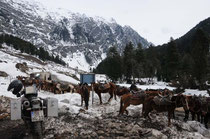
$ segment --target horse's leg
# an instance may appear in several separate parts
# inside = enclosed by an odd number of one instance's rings
[[[151,119],[149,115],[149,113],[152,111],[148,110],[145,110],[144,114],[144,118],[145,118],[149,117],[148,118],[151,122]]]
[[[142,117],[144,114],[144,110],[145,112],[144,108],[145,110],[145,104],[143,102],[142,107]]]
[[[195,113],[193,112],[191,112],[192,118],[192,120],[195,120]]]
[[[128,115],[129,114],[128,110],[125,109],[126,114]]]
[[[200,119],[200,113],[199,112],[195,115],[197,115],[197,121],[200,122],[201,122]]]
[[[171,113],[173,112],[169,111],[168,112],[168,126],[172,125],[171,124]]]
[[[86,110],[88,110],[88,107],[89,103],[88,105],[89,101],[89,93],[87,88],[86,87],[84,94],[84,98]]]
[[[88,109],[88,107],[89,103],[88,105],[89,99],[90,98],[86,98],[84,99],[85,101],[85,105],[87,111]]]
[[[208,122],[209,118],[208,120],[209,116],[209,113],[207,113],[204,117],[204,124],[207,129],[208,129]]]
[[[149,113],[153,110],[153,106],[149,104],[145,104],[144,113],[144,115],[145,119],[147,116],[151,122],[151,119],[149,115]]]
[[[116,91],[114,89],[113,92],[115,100],[117,100],[116,93]]]
[[[83,97],[81,93],[81,106],[83,106]]]
[[[123,114],[125,110],[127,115],[128,115],[128,110],[127,112],[126,108],[131,105],[129,103],[125,103],[122,109],[122,114]]]
[[[201,118],[200,122],[203,123],[204,123],[204,119],[205,115],[201,114]]]
[[[100,104],[102,104],[102,102],[101,93],[98,93],[98,94],[100,100]]]
[[[175,111],[172,112],[173,118],[173,119],[177,118],[175,116]]]
[[[109,91],[110,97],[108,101],[109,103],[113,97],[113,92],[111,91],[110,93]]]
[[[124,113],[122,113],[123,102],[122,97],[120,101],[120,106],[119,115]]]
[[[184,121],[186,122],[189,118],[189,110],[185,110],[185,116]]]

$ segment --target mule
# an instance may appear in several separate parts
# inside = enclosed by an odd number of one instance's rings
[[[119,114],[120,115],[124,113],[125,110],[126,112],[127,116],[128,115],[128,111],[126,109],[128,106],[133,105],[138,105],[143,104],[142,114],[143,114],[144,106],[144,102],[146,98],[147,95],[142,91],[138,91],[140,92],[136,92],[135,94],[131,93],[125,94],[121,97],[120,103],[120,107]]]
[[[152,96],[150,96],[145,100],[144,107],[144,115],[145,119],[147,117],[151,120],[150,116],[149,115],[150,112],[154,110],[156,110],[158,112],[168,112],[168,126],[172,125],[171,124],[171,117],[176,107],[176,102],[168,101],[166,102],[168,103],[160,104],[162,103],[158,104],[155,101],[155,99],[157,96],[156,97]]]
[[[115,97],[115,101],[116,99],[116,93],[115,95],[116,85],[114,83],[110,82],[105,84],[96,83],[92,83],[93,88],[95,92],[96,94],[97,92],[97,96],[98,95],[100,100],[100,104],[102,104],[101,92],[102,93],[109,93],[110,95],[110,97],[108,101],[109,103],[110,101],[113,97],[114,95]]]

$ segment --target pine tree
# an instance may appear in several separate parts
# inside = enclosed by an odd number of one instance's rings
[[[134,67],[135,63],[134,54],[134,48],[132,43],[130,42],[131,43],[127,44],[125,48],[123,54],[125,55],[123,56],[124,74],[125,76],[127,81],[130,82],[131,80],[131,78],[134,73]]]
[[[142,50],[142,46],[140,42],[137,46],[136,50],[135,48],[134,57],[134,62],[133,60],[134,66],[134,77],[135,77],[139,78],[144,76],[144,70],[145,58],[145,54],[143,48]]]
[[[205,34],[201,29],[200,29],[196,31],[192,44],[192,48],[193,46],[191,53],[192,56],[194,61],[193,70],[193,74],[195,78],[196,78],[200,85],[201,85],[205,82],[207,73],[207,69],[208,63],[207,65],[208,60],[209,46],[209,40]]]
[[[135,51],[135,60],[139,62],[137,63],[144,63],[145,58],[145,54],[143,48],[142,50],[142,46],[141,43],[139,43],[136,50]]]
[[[159,74],[159,80],[161,79],[160,61],[159,61],[158,57],[158,53],[155,49],[155,47],[151,45],[146,51],[145,49],[145,56],[146,54],[144,69],[145,77],[153,78],[153,77],[157,75],[157,73]],[[159,71],[159,73],[158,72]]]
[[[178,75],[180,63],[179,55],[176,43],[175,42],[173,39],[174,38],[171,38],[169,43],[168,45],[166,57],[166,74],[168,82],[170,80],[176,79],[176,78]]]
[[[117,81],[120,77],[121,79],[122,73],[122,62],[121,57],[118,52],[116,48],[117,47],[111,47],[108,52],[107,54],[107,58],[104,59],[97,67],[95,71],[97,73],[101,73],[105,74],[110,77],[113,81]]]
[[[195,87],[192,76],[193,71],[193,67],[194,61],[192,57],[187,53],[186,53],[181,60],[180,68],[179,77],[178,79],[180,84],[180,88],[182,86],[184,88],[193,88],[194,85]]]

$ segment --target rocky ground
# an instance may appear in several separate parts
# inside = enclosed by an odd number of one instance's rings
[[[203,136],[210,137],[209,132],[203,133],[204,136],[197,134],[199,128],[196,127],[201,125],[194,121],[194,123],[190,125],[186,123],[184,123],[180,120],[173,120],[171,127],[167,127],[167,117],[162,114],[157,115],[153,113],[151,116],[153,120],[151,121],[142,117],[137,114],[130,116],[115,116],[111,113],[103,115],[99,118],[89,119],[84,117],[82,113],[78,115],[74,115],[66,113],[62,113],[59,118],[48,119],[46,127],[46,132],[45,137],[48,138],[101,138],[99,139],[108,138],[115,138],[119,139],[123,138],[144,138],[148,139],[159,138],[185,138],[187,134],[187,138],[206,138]],[[183,114],[177,115],[179,116]]]
[[[74,114],[67,112],[63,112],[59,113],[59,117],[53,118],[46,118],[44,124],[44,138],[49,139],[54,139],[52,138],[61,139],[70,138],[74,139],[89,138],[97,138],[101,139],[106,138],[114,138],[118,139],[125,138],[133,139],[138,138],[149,139],[158,138],[162,139],[171,138],[210,138],[209,130],[206,130],[203,125],[195,121],[190,121],[186,123],[182,122],[183,117],[183,112],[176,112],[177,120],[172,120],[172,124],[169,128],[167,125],[167,114],[163,113],[159,114],[152,113],[151,116],[152,120],[150,121],[140,116],[139,111],[129,115],[118,116],[116,112],[105,113],[100,116],[96,117],[91,117],[89,113],[82,108],[78,114]],[[0,137],[5,139],[10,138],[31,138],[31,136],[26,134],[27,130],[22,120],[15,121],[11,121],[9,116],[8,116],[0,120]],[[1,97],[1,110],[7,111],[9,107],[9,100],[5,97]],[[106,105],[103,106],[106,107]]]

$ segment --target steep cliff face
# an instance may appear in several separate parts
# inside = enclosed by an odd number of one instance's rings
[[[50,11],[46,9],[40,4],[32,0],[30,2],[22,0],[0,0],[0,32],[5,33],[12,34],[25,40],[29,41],[38,47],[43,47],[48,50],[52,53],[56,53],[61,55],[65,59],[67,63],[71,64],[72,59],[74,59],[76,55],[85,57],[87,64],[95,65],[103,59],[109,47],[113,46],[117,46],[121,52],[127,43],[131,41],[135,46],[139,43],[141,43],[145,49],[147,47],[151,44],[139,35],[135,30],[128,26],[123,27],[115,22],[114,20],[110,21],[106,21],[105,19],[98,17],[88,17],[83,14],[74,13],[60,9],[56,11]],[[77,66],[76,64],[71,66]]]

